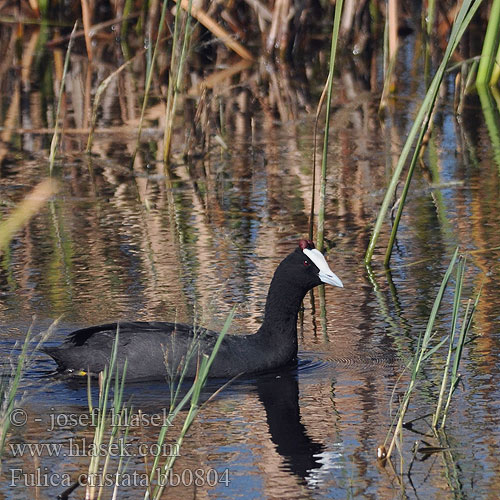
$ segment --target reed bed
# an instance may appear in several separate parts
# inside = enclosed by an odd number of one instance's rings
[[[132,168],[142,140],[142,130],[150,119],[151,101],[162,100],[164,107],[160,119],[163,136],[161,159],[166,166],[170,162],[179,106],[195,88],[189,82],[203,58],[220,61],[221,65],[235,66],[237,73],[245,70],[235,56],[250,64],[261,55],[273,58],[280,64],[296,63],[305,54],[320,53],[311,47],[319,38],[324,49],[328,44],[342,47],[342,57],[353,51],[368,58],[381,37],[384,25],[387,36],[387,53],[382,104],[386,102],[396,85],[393,72],[404,19],[412,14],[408,6],[374,0],[369,2],[347,1],[344,6],[336,3],[335,10],[339,17],[335,32],[329,41],[330,21],[334,6],[307,3],[300,12],[287,2],[235,2],[229,6],[205,4],[194,5],[188,0],[183,0],[178,3],[165,1],[156,3],[150,11],[142,3],[135,12],[131,0],[123,0],[102,8],[109,19],[102,22],[96,5],[85,1],[76,3],[72,12],[83,25],[83,30],[57,36],[46,42],[51,48],[69,42],[54,123],[55,129],[54,140],[59,140],[61,105],[71,45],[83,36],[87,60],[92,63],[85,78],[86,94],[83,100],[90,105],[82,113],[84,125],[91,121],[86,152],[90,152],[99,114],[97,110],[104,91],[119,73],[128,73],[130,88],[143,89],[142,95],[128,95],[123,98],[142,101],[135,148],[132,152]],[[43,3],[31,0],[24,11],[26,18],[8,17],[15,12],[7,5],[0,9],[4,22],[38,23],[42,26],[59,25],[64,33],[75,21],[60,2]],[[120,51],[119,63],[106,78],[96,80],[91,73],[100,62],[102,48],[94,43],[98,35],[111,27],[119,35]],[[498,50],[498,25],[495,21],[499,2],[495,0],[492,7],[481,61],[488,65],[488,70],[481,69],[480,74],[496,74],[494,61]],[[421,15],[429,41],[435,47],[436,32],[444,39],[447,35],[445,28],[448,20],[434,2],[422,3]],[[139,62],[134,58],[143,59],[143,86],[131,68]],[[218,74],[216,67],[213,73],[196,84],[200,88],[212,85]],[[380,228],[378,220],[367,256],[368,262]],[[460,3],[450,1],[445,4],[448,12],[454,12]],[[215,115],[205,122],[211,126],[221,121]],[[94,102],[91,107],[92,79],[96,86]],[[52,171],[54,160],[53,144],[49,164]],[[476,1],[470,9],[477,9],[481,1]],[[465,2],[460,11],[466,9],[472,2]],[[482,17],[489,15],[486,6]],[[388,211],[384,207],[381,217]],[[388,193],[394,190],[390,184]],[[209,101],[215,96],[208,94]]]

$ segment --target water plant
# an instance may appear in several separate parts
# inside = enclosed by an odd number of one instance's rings
[[[335,61],[343,3],[343,0],[339,0],[336,4],[334,21],[332,29],[332,38],[330,52],[329,71],[322,97],[326,94],[326,108],[321,167],[319,206],[317,230],[317,241],[316,246],[322,252],[324,243],[324,228],[325,210],[326,188],[327,166],[329,138],[331,107],[331,103],[333,88],[333,78],[335,66]],[[314,197],[311,204],[310,235],[312,237],[312,215],[314,212]],[[314,193],[315,171],[315,151],[316,141],[314,141],[313,191]],[[316,126],[323,100],[321,97],[316,115]]]
[[[201,360],[195,380],[183,398],[177,404],[175,398],[171,405],[170,418],[163,425],[158,436],[157,447],[154,449],[161,450],[168,430],[175,416],[189,403],[189,409],[180,432],[175,443],[175,449],[180,449],[186,434],[192,424],[202,405],[200,405],[200,398],[201,392],[207,380],[210,368],[216,356],[222,341],[229,329],[235,313],[235,308],[229,314],[219,335],[210,356],[204,355]],[[172,454],[167,458],[163,464],[160,464],[161,457],[160,452],[155,453],[149,484],[151,485],[153,480],[153,474],[161,473],[157,477],[164,479],[157,483],[153,492],[148,489],[143,500],[151,499],[156,500],[160,499],[167,484],[168,475],[172,469],[177,458],[177,454]],[[184,365],[183,374],[189,361],[189,359]]]
[[[179,2],[176,10],[170,68],[171,69],[169,77],[167,95],[163,149],[163,159],[164,163],[168,163],[170,155],[174,119],[177,106],[177,102],[181,86],[191,35],[191,18],[192,0],[189,0],[184,18],[182,36],[181,31],[180,12],[183,11]],[[181,45],[180,53],[178,48]]]
[[[86,484],[86,498],[90,500],[100,499],[104,492],[105,483],[99,479],[105,477],[110,467],[111,456],[110,451],[115,443],[123,447],[127,440],[130,427],[127,423],[127,416],[131,411],[131,407],[124,402],[123,395],[126,378],[126,362],[121,372],[117,366],[119,328],[114,341],[109,363],[99,375],[99,396],[98,405],[94,407],[92,400],[90,375],[87,376],[89,412],[96,418],[93,440],[93,450],[105,450],[104,456],[99,451],[91,456],[87,475],[81,475],[78,481],[63,494],[67,495],[80,484]],[[156,444],[153,448],[153,462],[149,475],[148,486],[145,491],[144,499],[159,499],[168,483],[168,478],[179,453],[172,453],[166,458],[161,455],[167,435],[179,413],[189,404],[188,410],[173,449],[180,450],[186,434],[202,406],[200,399],[201,392],[207,380],[209,371],[224,337],[228,331],[235,313],[234,308],[227,318],[210,355],[204,355],[199,361],[197,374],[192,384],[181,399],[180,394],[185,379],[186,369],[193,356],[197,355],[197,341],[202,332],[201,328],[193,340],[192,346],[178,372],[169,374],[170,396],[170,404],[168,416],[161,425]],[[115,498],[120,483],[120,477],[128,466],[128,462],[124,463],[124,453],[120,453],[120,458],[114,473],[115,481],[113,494]],[[111,390],[113,386],[113,398],[111,401]],[[212,397],[223,388],[225,384]]]
[[[11,416],[14,409],[20,402],[18,393],[23,376],[26,370],[33,362],[40,348],[52,334],[58,323],[56,319],[47,330],[35,335],[33,332],[34,320],[26,334],[22,343],[15,344],[10,355],[4,355],[2,364],[0,367],[0,458],[3,454],[7,438],[12,421]],[[16,355],[15,353],[20,347],[20,352]]]
[[[444,56],[436,72],[422,103],[402,149],[382,203],[370,240],[365,256],[365,263],[369,264],[372,259],[376,244],[386,216],[394,196],[396,189],[410,153],[413,147],[413,154],[400,198],[397,212],[394,220],[388,245],[385,252],[384,264],[388,266],[394,245],[399,224],[415,167],[417,165],[425,135],[429,126],[439,89],[443,80],[448,63],[472,18],[481,4],[481,0],[465,0],[462,5],[454,22]]]
[[[480,61],[477,75],[476,84],[479,86],[494,86],[497,82],[500,76],[500,66],[498,60],[500,53],[500,0],[493,0],[487,27]]]
[[[62,77],[59,90],[55,120],[54,130],[50,147],[49,162],[49,174],[52,175],[56,155],[59,143],[59,122],[61,110],[61,106],[69,64],[70,55],[78,22],[77,20],[73,27],[67,49],[65,59]]]
[[[146,109],[148,102],[150,90],[154,73],[155,64],[163,31],[165,24],[165,19],[168,0],[163,0],[161,12],[158,28],[158,31],[152,54],[151,56],[148,42],[146,44],[149,48],[147,52],[148,57],[148,61],[145,78],[145,85],[144,94],[138,128],[136,144],[132,157],[131,164],[131,168],[133,168],[141,139],[144,120]],[[174,32],[174,41],[177,35]],[[176,24],[177,22],[177,13],[176,15]]]
[[[465,269],[465,258],[460,258],[457,247],[443,278],[432,308],[425,331],[419,336],[414,355],[406,367],[410,374],[410,379],[388,432],[384,444],[379,447],[379,458],[389,458],[398,442],[404,425],[404,420],[412,397],[418,386],[419,378],[427,363],[429,363],[433,355],[443,347],[448,344],[448,349],[446,361],[443,366],[440,389],[435,410],[426,416],[432,416],[432,428],[444,427],[451,401],[452,396],[456,389],[460,379],[458,369],[464,348],[472,323],[473,316],[479,299],[480,292],[477,296],[472,306],[470,299],[462,319],[462,324],[457,341],[456,336],[458,321],[460,316],[461,300]],[[454,270],[456,268],[456,275],[451,326],[448,334],[440,337],[435,328],[435,322],[441,306],[444,294]]]
[[[93,440],[93,449],[101,451],[104,440],[105,432],[109,426],[108,413],[108,407],[112,380],[115,381],[112,406],[111,432],[105,447],[107,451],[101,473],[102,477],[106,477],[111,455],[109,451],[122,430],[126,415],[126,409],[123,402],[123,393],[126,376],[127,364],[127,359],[121,372],[116,364],[118,347],[119,333],[118,327],[109,363],[99,375],[99,403],[94,411],[90,390],[88,390],[89,398],[89,413],[97,416]],[[103,491],[103,482],[99,480],[99,467],[102,454],[98,451],[91,455],[88,473],[85,481],[86,485],[86,499],[94,500],[97,490],[97,498],[100,499]],[[116,473],[118,478],[123,461],[120,459]],[[90,389],[90,375],[88,375],[88,386]],[[125,432],[128,432],[128,426],[125,425]],[[123,459],[123,453],[119,457]]]

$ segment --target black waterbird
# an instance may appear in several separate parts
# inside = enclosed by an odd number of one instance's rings
[[[120,322],[100,325],[78,330],[70,334],[61,347],[50,347],[43,350],[57,362],[59,371],[71,374],[97,374],[109,365],[113,343],[118,332],[117,364],[120,373],[127,358],[127,380],[148,380],[165,379],[168,373],[175,373],[183,363],[187,363],[185,376],[191,378],[195,377],[200,354],[210,354],[219,334],[213,331],[185,324],[166,322]],[[300,240],[298,247],[283,260],[276,269],[268,291],[263,323],[255,334],[243,335],[225,335],[208,376],[228,378],[242,373],[251,374],[272,370],[286,365],[296,360],[298,344],[297,339],[297,317],[304,297],[308,291],[322,283],[343,287],[341,280],[332,272],[322,253],[315,249],[312,241]]]

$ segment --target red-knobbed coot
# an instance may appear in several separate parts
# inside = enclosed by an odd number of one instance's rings
[[[119,333],[117,360],[120,369],[128,358],[126,375],[128,380],[144,380],[165,379],[168,373],[175,374],[181,365],[186,362],[186,355],[194,347],[194,355],[189,359],[186,376],[190,378],[195,377],[199,354],[210,354],[218,336],[217,332],[198,328],[194,330],[192,325],[165,322],[121,322],[96,326],[74,331],[60,347],[44,349],[57,363],[60,371],[70,373],[85,373],[98,374],[109,363],[112,346],[118,327]],[[278,368],[295,360],[297,355],[297,317],[303,298],[309,290],[322,283],[343,287],[341,280],[331,271],[322,253],[308,240],[301,240],[298,247],[281,262],[275,272],[268,291],[263,323],[256,333],[247,335],[226,335],[208,375],[212,377],[232,377],[241,373],[251,374]]]

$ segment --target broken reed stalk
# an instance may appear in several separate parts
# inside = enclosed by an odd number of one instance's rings
[[[371,262],[377,241],[381,231],[383,223],[392,200],[404,167],[417,136],[420,138],[414,152],[414,162],[418,157],[422,142],[432,111],[447,65],[461,38],[475,13],[481,4],[481,0],[464,0],[453,26],[448,44],[443,58],[421,105],[404,145],[382,203],[365,256],[365,263]],[[404,206],[405,197],[401,197],[399,216],[393,225],[390,243],[387,248],[385,260],[386,266],[389,262],[398,227],[399,219]],[[408,191],[413,169],[411,169],[407,177],[404,193],[405,196]]]
[[[235,52],[242,58],[248,61],[253,61],[254,59],[251,53],[242,45],[238,42],[212,18],[203,10],[195,5],[191,5],[191,0],[181,0],[180,4],[182,8],[198,21],[216,37],[222,41],[227,47]],[[179,6],[179,1],[175,0],[177,3]]]
[[[330,121],[331,102],[333,87],[333,79],[335,64],[335,59],[343,4],[343,0],[337,0],[335,7],[334,21],[332,29],[332,39],[330,53],[329,71],[326,86],[327,90],[326,101],[326,105],[325,124],[323,146],[321,172],[321,178],[319,204],[317,234],[317,249],[322,252],[324,245],[324,226],[325,210],[326,188],[326,178]]]
[[[70,55],[78,22],[76,21],[70,36],[65,58],[63,73],[60,86],[55,120],[54,133],[51,142],[49,158],[49,175],[52,175],[54,163],[59,141],[59,123],[61,108],[62,98],[64,91],[65,84],[69,62]]]

